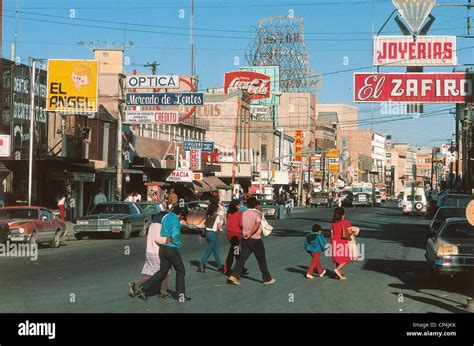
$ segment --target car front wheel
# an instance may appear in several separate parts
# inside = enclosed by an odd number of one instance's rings
[[[50,245],[51,248],[58,248],[60,244],[60,230],[57,230],[55,233],[54,238],[51,240]]]
[[[125,241],[126,240],[130,239],[131,233],[131,225],[129,224],[127,224],[124,229],[122,233],[122,237]]]
[[[150,224],[150,223],[146,222],[148,223],[145,223],[142,229],[139,234],[139,237],[146,237],[147,235]]]

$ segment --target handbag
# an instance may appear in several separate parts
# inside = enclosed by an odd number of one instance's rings
[[[262,230],[263,235],[266,236],[270,235],[273,229],[273,228],[268,222],[265,218],[262,212],[262,217],[261,226],[260,226]]]
[[[349,240],[351,240],[352,232],[350,228],[345,227],[345,223],[346,224],[345,222],[342,229],[342,239]]]

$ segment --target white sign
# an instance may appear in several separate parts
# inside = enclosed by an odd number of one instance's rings
[[[9,135],[0,135],[0,157],[9,157],[11,154],[11,136]]]
[[[126,88],[130,89],[144,89],[157,88],[176,89],[180,87],[180,80],[178,75],[128,75],[126,81]]]
[[[174,170],[168,177],[166,180],[168,182],[192,182],[193,180],[193,173],[191,170],[181,169],[177,169],[179,170]]]
[[[190,154],[190,160],[191,164],[190,165],[190,169],[194,171],[201,170],[201,150],[197,149],[191,149]]]
[[[438,168],[441,169],[443,168],[443,163],[439,162],[437,165]]]
[[[255,120],[268,121],[272,120],[271,119],[270,114],[270,107],[268,106],[254,105],[250,105],[250,110],[251,118]]]
[[[393,3],[402,17],[414,33],[417,33],[420,29],[423,23],[428,16],[435,5],[437,0],[392,0]]]
[[[166,111],[158,110],[156,111],[125,111],[125,118],[124,123],[130,123],[153,124],[179,124],[179,111]]]
[[[451,144],[442,144],[441,149],[441,154],[446,155],[449,151],[451,147]]]
[[[396,66],[454,66],[457,64],[456,51],[456,36],[418,36],[415,42],[411,36],[376,36],[374,39],[374,46],[373,63],[377,66],[385,65]]]

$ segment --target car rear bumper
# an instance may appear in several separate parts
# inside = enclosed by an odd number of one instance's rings
[[[437,271],[441,274],[448,274],[470,272],[474,272],[474,256],[464,256],[447,256],[436,259],[434,265]]]

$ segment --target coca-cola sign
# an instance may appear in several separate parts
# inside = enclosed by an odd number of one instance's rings
[[[474,102],[473,92],[474,74],[456,73],[355,73],[354,78],[354,102],[394,102],[417,103],[457,103]]]
[[[456,65],[456,36],[417,36],[416,41],[410,36],[376,36],[374,39],[374,65],[378,66],[382,65],[399,66],[452,66]]]
[[[245,90],[250,96],[250,100],[255,100],[266,99],[270,97],[270,77],[266,75],[260,73],[245,71],[234,71],[225,73],[224,80],[224,91],[226,94],[233,91],[240,89]]]

